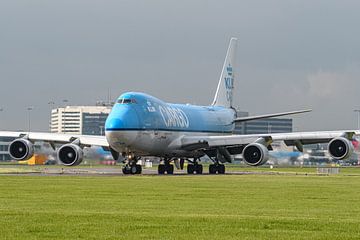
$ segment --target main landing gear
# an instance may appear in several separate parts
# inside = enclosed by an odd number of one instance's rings
[[[225,174],[226,170],[225,169],[225,165],[220,161],[218,156],[212,157],[208,156],[213,162],[213,164],[210,164],[209,167],[209,174]]]
[[[225,174],[225,165],[217,163],[213,164],[210,164],[209,167],[209,174]]]
[[[174,165],[170,164],[171,159],[164,159],[163,162],[163,164],[159,164],[158,167],[158,174],[162,175],[166,173],[169,175],[172,175],[174,172]]]
[[[203,165],[199,164],[199,159],[194,159],[191,163],[189,160],[189,163],[187,167],[187,173],[190,174],[202,174],[203,172]]]
[[[158,174],[162,175],[165,174],[171,175],[174,174],[174,165],[170,162],[174,159],[166,158],[162,160],[158,167]],[[190,174],[202,174],[203,172],[203,166],[200,164],[199,163],[200,159],[197,159],[197,158],[193,160],[186,160],[190,163],[187,166],[187,173]],[[174,164],[178,167],[176,168],[182,169],[183,165],[184,159],[181,159],[179,164]],[[176,161],[176,160],[177,159],[173,160]]]

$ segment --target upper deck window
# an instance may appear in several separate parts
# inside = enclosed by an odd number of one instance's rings
[[[129,104],[136,103],[136,100],[134,99],[120,98],[117,103],[122,104]]]

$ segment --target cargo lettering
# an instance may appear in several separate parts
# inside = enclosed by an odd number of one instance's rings
[[[175,107],[165,106],[159,106],[159,110],[163,119],[164,123],[165,123],[166,127],[173,127],[188,128],[189,126],[189,120],[186,114],[180,109]]]

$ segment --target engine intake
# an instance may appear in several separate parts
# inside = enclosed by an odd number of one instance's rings
[[[263,145],[259,143],[253,143],[246,146],[243,151],[243,158],[246,164],[253,166],[257,166],[265,164],[269,158],[269,153],[267,148]]]
[[[354,147],[352,143],[347,139],[343,137],[332,139],[328,145],[328,149],[329,153],[334,159],[341,160],[346,159],[350,157],[354,151]]]
[[[23,160],[27,160],[31,158],[34,154],[34,148],[33,143],[26,139],[17,139],[10,143],[9,148],[9,155],[14,159],[19,161]]]
[[[80,164],[82,162],[83,158],[83,151],[78,145],[72,144],[66,144],[59,148],[57,154],[58,159],[62,162],[63,165],[68,166],[76,166]]]

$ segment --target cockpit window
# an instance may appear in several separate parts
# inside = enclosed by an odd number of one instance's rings
[[[117,103],[122,104],[129,104],[136,103],[136,100],[135,99],[121,98],[120,98]]]

